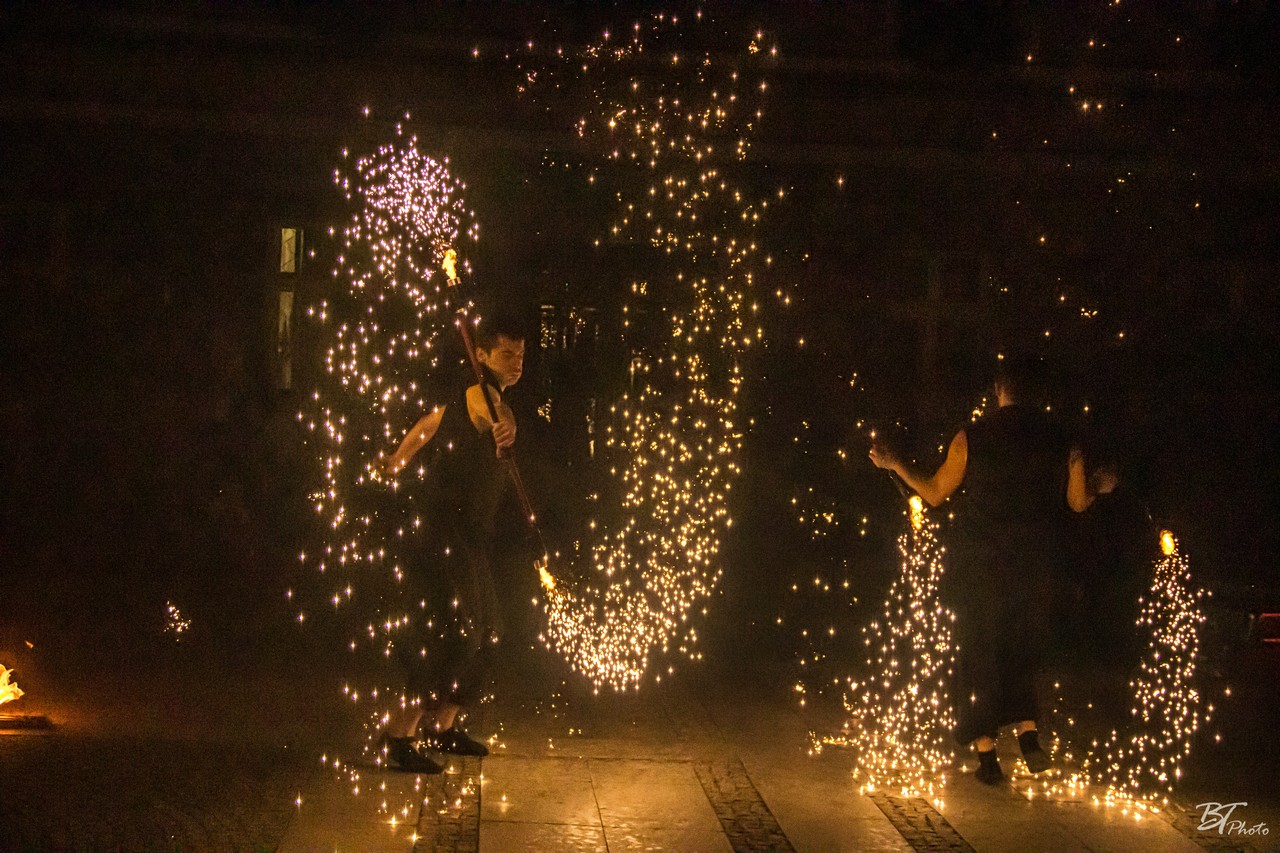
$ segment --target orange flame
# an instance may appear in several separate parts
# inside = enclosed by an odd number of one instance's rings
[[[912,525],[915,530],[920,530],[924,523],[924,519],[923,500],[917,495],[912,495],[909,500],[910,514],[910,518]]]
[[[10,682],[10,676],[12,671],[0,664],[0,705],[16,700],[25,694],[16,684]]]
[[[456,250],[450,248],[445,251],[441,264],[443,269],[451,283],[457,283],[458,279],[456,266],[457,260],[457,255]]]
[[[549,559],[545,554],[542,559],[535,562],[543,587],[549,592],[553,592],[556,586],[554,577],[550,573],[547,568]]]

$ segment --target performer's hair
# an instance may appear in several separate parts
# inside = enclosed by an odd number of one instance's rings
[[[484,315],[476,329],[474,336],[477,347],[489,351],[497,342],[499,336],[504,337],[512,341],[523,341],[527,338],[524,325],[519,318],[510,312],[496,311]]]
[[[1048,391],[1048,372],[1043,359],[1024,353],[1006,355],[998,361],[995,376],[995,384],[1002,388],[1008,396],[1016,402],[1034,404],[1042,402]]]

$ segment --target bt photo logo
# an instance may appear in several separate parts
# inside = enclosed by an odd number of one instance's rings
[[[1231,818],[1237,807],[1247,807],[1247,802],[1223,803],[1207,802],[1199,804],[1194,808],[1201,809],[1199,831],[1210,831],[1217,829],[1220,835],[1269,835],[1269,829],[1264,822],[1249,827],[1244,820]]]

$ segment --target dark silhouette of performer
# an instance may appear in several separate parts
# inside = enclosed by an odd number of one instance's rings
[[[1160,557],[1159,530],[1129,476],[1121,476],[1121,463],[1107,440],[1096,433],[1083,435],[1081,443],[1088,493],[1093,499],[1087,511],[1076,517],[1072,528],[1073,568],[1067,587],[1069,609],[1065,623],[1071,641],[1065,659],[1078,668],[1126,666],[1141,654],[1139,634],[1133,630],[1140,609],[1139,600],[1146,590],[1151,563]],[[1127,693],[1123,692],[1110,699],[1127,703]]]
[[[488,755],[488,749],[456,726],[458,712],[480,700],[487,683],[488,665],[503,633],[501,609],[492,569],[496,516],[510,479],[500,457],[515,443],[516,425],[510,408],[502,402],[502,393],[518,381],[523,369],[524,333],[510,317],[487,318],[476,331],[476,353],[486,379],[485,388],[498,411],[498,422],[492,422],[479,384],[461,378],[442,403],[421,417],[385,463],[385,472],[394,477],[423,447],[432,446],[421,494],[423,550],[419,564],[410,568],[404,582],[409,624],[400,628],[393,645],[413,701],[392,717],[384,731],[385,752],[403,771],[438,774],[443,768],[428,755],[430,749],[462,755]],[[453,619],[438,623],[420,602],[443,601],[448,601]],[[420,739],[419,726],[428,711],[432,713]]]
[[[945,581],[947,599],[956,612],[957,653],[953,693],[957,717],[956,739],[963,744],[973,743],[979,755],[978,780],[994,785],[1004,778],[994,751],[1000,726],[1015,724],[1022,755],[1031,773],[1046,771],[1051,762],[1038,743],[1034,681],[1039,667],[1057,579],[1061,577],[1069,509],[1081,513],[1089,503],[1082,458],[1044,408],[1031,404],[1043,390],[1043,370],[1038,361],[1020,358],[1002,359],[994,386],[999,408],[956,433],[941,466],[929,477],[912,469],[879,443],[868,454],[875,466],[895,472],[931,506],[938,506],[962,488],[956,499],[956,531]]]

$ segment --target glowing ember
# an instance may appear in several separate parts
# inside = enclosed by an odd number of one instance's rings
[[[911,523],[914,530],[919,531],[923,526],[925,522],[923,508],[923,500],[917,495],[912,495],[909,500],[910,514]]]
[[[22,697],[25,693],[15,683],[11,683],[10,678],[13,671],[0,664],[0,705],[16,700]]]
[[[435,344],[452,318],[451,292],[437,271],[444,265],[456,277],[457,254],[448,248],[464,236],[474,241],[478,231],[462,200],[464,185],[449,174],[446,164],[422,153],[414,136],[398,125],[394,140],[368,155],[347,162],[351,171],[335,170],[334,180],[355,209],[341,236],[333,273],[335,293],[309,310],[333,340],[325,356],[326,387],[314,391],[310,411],[299,412],[298,419],[310,433],[323,469],[324,485],[310,494],[311,507],[326,523],[327,539],[300,560],[328,581],[325,598],[336,609],[356,600],[356,583],[372,584],[376,595],[363,599],[376,610],[362,635],[380,645],[405,617],[382,612],[394,600],[384,582],[398,583],[403,575],[402,565],[412,547],[404,539],[421,524],[409,501],[397,501],[376,512],[387,484],[380,475],[381,453],[429,405],[422,383],[439,365]]]

